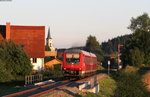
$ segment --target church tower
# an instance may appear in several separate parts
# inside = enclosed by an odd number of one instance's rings
[[[50,26],[48,30],[47,41],[47,45],[50,49],[50,51],[55,51],[56,50],[54,46],[53,47],[53,43],[50,33]]]

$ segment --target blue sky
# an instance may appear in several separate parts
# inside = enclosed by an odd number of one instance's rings
[[[129,26],[131,17],[136,17],[144,13],[145,12],[149,14],[150,14],[150,0],[13,0],[10,2],[4,2],[0,1],[0,24],[4,24],[7,22],[11,22],[12,25],[37,25],[46,26],[46,34],[47,32],[47,27],[50,26],[51,28],[51,35],[53,39],[55,47],[60,48],[70,47],[75,46],[81,46],[85,45],[87,37],[91,34],[92,35],[96,36],[97,39],[100,43],[109,39],[119,36],[131,33],[132,32],[126,28]]]

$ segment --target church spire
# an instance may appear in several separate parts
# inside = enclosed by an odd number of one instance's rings
[[[55,51],[56,50],[54,46],[53,47],[53,43],[50,33],[50,27],[48,28],[47,41],[47,45],[50,49],[50,51]]]
[[[49,26],[48,31],[47,39],[52,39],[50,33],[50,28]]]

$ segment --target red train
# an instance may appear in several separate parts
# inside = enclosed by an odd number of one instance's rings
[[[63,73],[65,77],[82,77],[89,76],[95,73],[96,73],[97,69],[97,58],[95,54],[91,53],[81,50],[66,50],[64,53],[63,61],[63,65],[62,67]]]

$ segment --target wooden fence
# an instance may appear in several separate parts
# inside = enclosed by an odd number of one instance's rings
[[[31,75],[25,76],[25,85],[35,84],[33,83],[41,81],[43,80],[43,75],[41,74],[37,74],[39,75]]]

